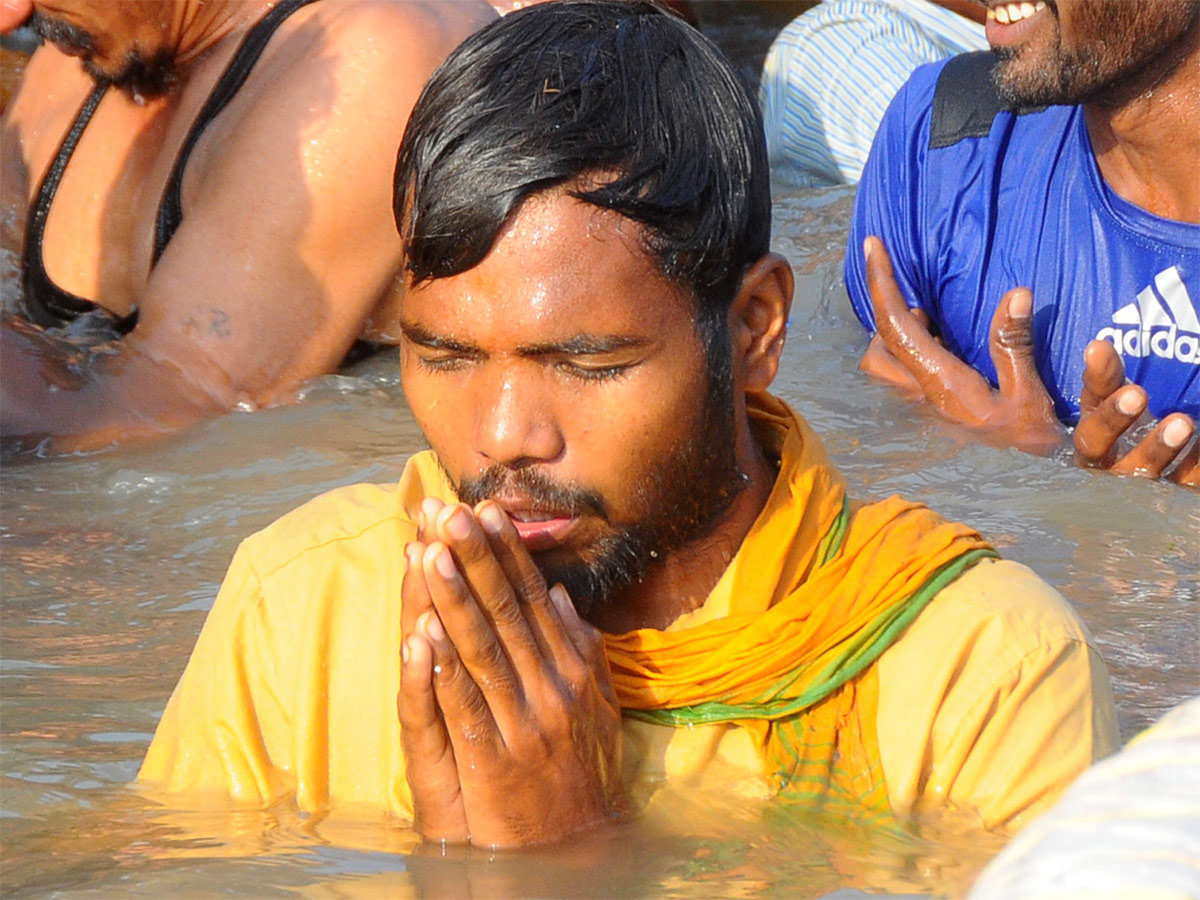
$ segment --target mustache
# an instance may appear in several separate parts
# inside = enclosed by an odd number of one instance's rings
[[[68,46],[88,53],[94,50],[94,41],[90,33],[79,26],[48,17],[35,10],[25,24],[44,41],[62,46]]]
[[[467,477],[456,483],[450,479],[460,500],[472,506],[486,499],[498,497],[512,498],[517,497],[530,500],[538,510],[572,517],[588,512],[606,518],[606,509],[602,497],[595,491],[576,485],[564,485],[556,483],[534,468],[512,469],[496,463],[477,476]]]

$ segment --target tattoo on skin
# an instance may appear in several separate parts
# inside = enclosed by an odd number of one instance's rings
[[[182,326],[185,334],[192,334],[199,331],[204,331],[215,336],[224,338],[232,335],[229,316],[224,310],[213,308],[208,311],[208,321],[206,326],[202,320],[203,316],[192,314],[185,319]]]
[[[229,337],[233,332],[229,326],[229,316],[223,310],[217,309],[212,309],[209,327],[209,332],[219,337]]]

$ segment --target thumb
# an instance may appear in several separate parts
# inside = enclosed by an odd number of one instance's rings
[[[1031,292],[1027,288],[1019,287],[1008,292],[1002,299],[993,317],[990,334],[990,353],[997,372],[998,385],[1001,396],[1021,408],[1021,418],[1026,421],[1043,421],[1055,419],[1053,403],[1036,366],[1033,326],[1033,300]]]
[[[891,317],[907,312],[908,306],[903,297],[896,281],[890,256],[883,243],[878,237],[870,236],[864,240],[863,248],[869,296],[871,300],[875,321],[876,331],[887,327],[887,320]]]

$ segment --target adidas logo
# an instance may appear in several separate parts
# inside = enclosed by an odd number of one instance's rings
[[[1123,356],[1138,358],[1154,356],[1200,367],[1200,322],[1194,305],[1176,267],[1172,266],[1155,276],[1153,285],[1145,287],[1137,296],[1136,301],[1117,310],[1112,316],[1113,326],[1103,328],[1097,333],[1096,338],[1110,341]]]

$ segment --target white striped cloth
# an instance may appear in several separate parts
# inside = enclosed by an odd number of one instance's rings
[[[874,135],[889,103],[917,66],[964,52],[988,48],[983,27],[927,0],[827,0],[794,19],[773,42],[765,60],[760,92],[773,177],[796,186],[816,186],[859,181]]]

